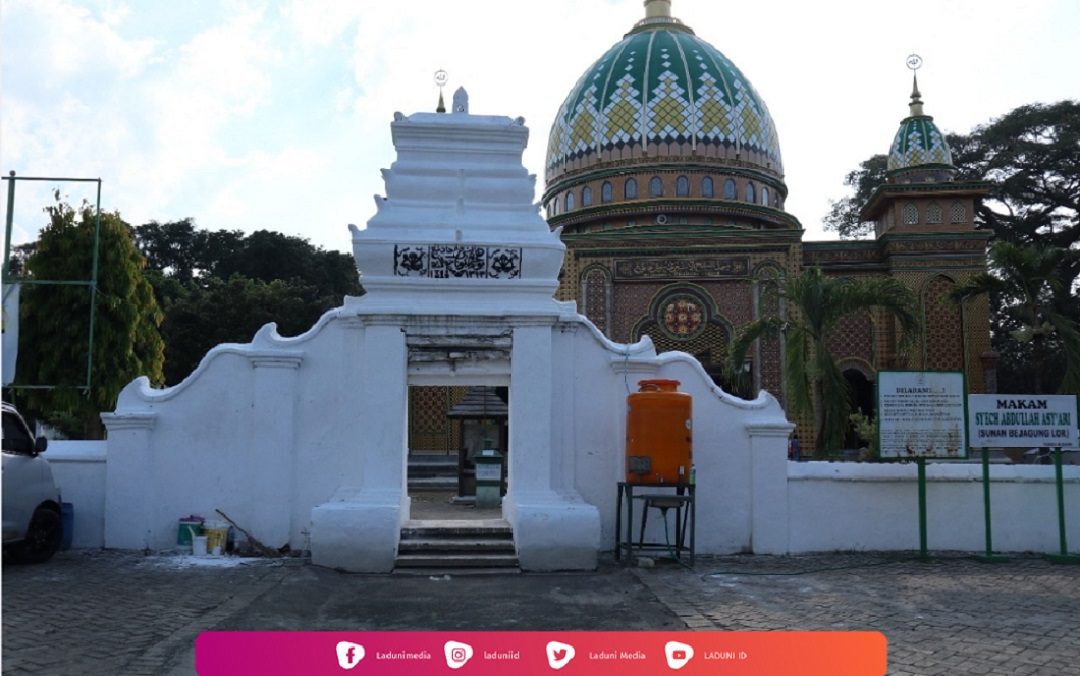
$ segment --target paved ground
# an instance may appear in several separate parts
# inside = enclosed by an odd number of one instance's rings
[[[889,639],[889,674],[939,674],[1080,675],[1080,566],[1052,565],[1037,557],[1016,558],[1005,564],[983,564],[959,556],[937,557],[925,563],[894,555],[853,554],[795,557],[699,557],[695,572],[669,562],[646,569],[626,569],[607,563],[596,573],[440,578],[342,574],[291,560],[221,560],[215,565],[191,565],[191,558],[145,556],[131,552],[64,551],[46,565],[2,567],[3,674],[83,674],[88,675],[193,674],[193,641],[204,630],[663,630],[878,630]]]

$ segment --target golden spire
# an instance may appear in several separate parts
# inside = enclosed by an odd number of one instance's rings
[[[445,113],[446,111],[443,96],[443,88],[448,79],[448,75],[446,71],[440,68],[434,75],[435,84],[439,87],[439,98],[436,110],[437,113]]]
[[[922,59],[918,55],[913,53],[907,59],[907,65],[913,72],[913,88],[909,105],[909,117],[924,116],[923,105],[917,82],[917,70],[922,66]]]

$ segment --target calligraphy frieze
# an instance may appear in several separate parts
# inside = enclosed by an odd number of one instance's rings
[[[621,279],[651,279],[655,278],[678,279],[736,277],[749,276],[750,265],[748,257],[703,257],[701,258],[650,258],[619,260],[615,262],[615,277]]]
[[[985,250],[986,244],[985,237],[976,239],[960,239],[952,240],[930,239],[897,240],[889,243],[889,251],[919,252],[932,251],[932,252],[956,250]]]
[[[518,279],[521,273],[522,249],[516,248],[453,244],[394,246],[394,276],[440,279]]]

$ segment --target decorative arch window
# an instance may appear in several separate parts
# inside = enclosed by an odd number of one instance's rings
[[[581,279],[582,293],[582,313],[592,321],[603,333],[609,329],[611,314],[611,278],[603,269],[593,268],[585,273]]]
[[[551,211],[553,216],[559,215],[560,200],[557,196],[556,198],[552,200],[551,207]]]
[[[632,199],[637,199],[638,195],[638,188],[636,179],[631,177],[626,180],[624,187],[624,198],[629,200]]]
[[[582,196],[582,207],[587,207],[592,205],[592,190],[590,186],[583,187]]]
[[[936,202],[932,202],[927,206],[926,213],[926,220],[927,224],[941,224],[943,221],[943,215],[941,206]]]
[[[909,202],[904,205],[902,209],[902,214],[903,224],[908,225],[914,225],[919,223],[919,217],[918,210],[915,204]]]
[[[714,183],[711,177],[706,176],[702,178],[701,185],[701,197],[710,198],[714,197]]]
[[[612,201],[612,187],[610,182],[606,181],[602,184],[601,191],[601,203],[608,203]]]
[[[961,202],[957,201],[952,203],[950,210],[951,223],[963,223],[967,222],[967,211],[965,205]]]
[[[766,206],[769,206],[770,202],[769,201],[769,192],[768,188],[763,186],[761,190],[761,203]]]
[[[748,182],[746,186],[745,195],[745,201],[752,203],[756,202],[756,193],[754,185],[752,182]]]
[[[575,206],[574,192],[567,192],[565,200],[566,206],[566,210],[569,211],[574,210]]]
[[[724,185],[724,198],[730,200],[736,200],[736,185],[734,180],[729,178],[725,180]]]
[[[659,176],[655,176],[650,179],[649,186],[649,197],[663,197],[663,186],[662,181]]]
[[[685,176],[678,176],[676,184],[676,197],[690,197],[690,188],[689,179]]]

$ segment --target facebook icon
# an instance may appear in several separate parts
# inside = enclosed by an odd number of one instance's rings
[[[336,653],[339,666],[344,669],[353,669],[364,657],[365,653],[362,645],[346,641],[337,642],[336,649]]]

